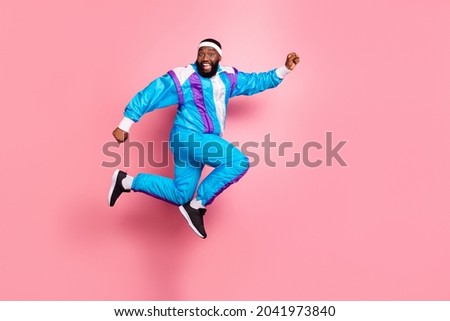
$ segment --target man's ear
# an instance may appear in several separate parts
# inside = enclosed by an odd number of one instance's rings
[[[222,56],[219,55],[219,63],[221,61],[222,57]]]

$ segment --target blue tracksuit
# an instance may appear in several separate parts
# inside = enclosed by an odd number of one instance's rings
[[[155,197],[180,206],[191,200],[196,190],[204,164],[216,167],[199,185],[196,198],[202,201],[203,205],[209,205],[219,193],[242,177],[249,168],[248,158],[234,146],[221,137],[224,129],[228,102],[231,97],[242,95],[252,95],[279,85],[282,79],[278,77],[275,69],[261,73],[247,73],[241,72],[231,67],[219,67],[217,74],[211,78],[205,78],[199,75],[196,65],[192,64],[185,67],[176,68],[153,81],[133,98],[125,109],[124,116],[136,122],[146,113],[156,109],[178,104],[177,112],[170,136],[170,147],[175,159],[175,174],[173,179],[151,174],[138,174],[133,181],[132,190],[146,193]]]

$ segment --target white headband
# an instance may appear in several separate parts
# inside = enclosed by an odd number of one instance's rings
[[[215,49],[219,54],[221,57],[222,55],[222,49],[216,44],[212,42],[206,41],[205,42],[201,42],[198,47],[198,48],[205,47],[211,47]]]

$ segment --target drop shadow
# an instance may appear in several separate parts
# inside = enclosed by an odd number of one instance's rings
[[[137,284],[135,293],[128,287],[126,291],[109,292],[105,289],[92,294],[86,287],[85,297],[66,298],[72,300],[117,300],[121,301],[136,300],[148,300],[153,301],[166,300],[170,301],[186,299],[186,292],[180,287],[182,283],[184,266],[190,263],[189,254],[204,241],[197,237],[191,230],[176,207],[150,197],[134,195],[124,195],[120,198],[128,196],[128,199],[119,199],[114,208],[110,208],[106,203],[105,193],[92,191],[88,196],[89,191],[85,191],[85,202],[77,201],[66,205],[70,209],[58,224],[59,232],[64,236],[58,241],[67,243],[67,251],[77,251],[76,255],[87,259],[106,250],[104,266],[101,260],[95,262],[92,273],[97,273],[101,263],[101,269],[108,268],[109,263],[125,258],[128,262],[119,265],[125,267],[123,273],[134,273],[138,275],[131,278],[133,284]],[[111,276],[110,284],[118,283],[114,278],[122,274],[120,268],[114,266],[114,271]],[[90,266],[91,262],[80,262],[80,268]],[[114,249],[118,244],[120,248],[115,253]],[[79,252],[87,252],[86,256]]]
[[[142,193],[131,192],[121,196],[113,208],[108,207],[106,200],[111,180],[112,168],[104,168],[99,172],[98,179],[103,182],[104,189],[100,190],[87,186],[75,197],[65,204],[63,211],[67,213],[59,224],[70,248],[80,251],[88,251],[91,246],[100,251],[104,247],[109,247],[108,242],[124,242],[124,248],[129,248],[138,254],[131,256],[134,261],[128,263],[135,266],[125,272],[137,271],[138,275],[134,278],[136,293],[131,293],[129,287],[125,293],[102,291],[98,293],[106,293],[104,298],[95,297],[96,300],[166,300],[171,301],[189,299],[181,286],[185,266],[190,263],[190,253],[200,246],[204,241],[194,234],[180,213],[178,207]],[[156,143],[155,154],[163,152],[159,143],[168,140],[174,117],[177,107],[170,107],[168,111],[160,111],[159,118],[165,121],[154,122],[146,134],[150,139]],[[159,168],[153,168],[147,163],[144,168],[132,169],[133,175],[137,172],[145,172],[168,177],[173,177],[173,164]],[[84,300],[87,298],[70,298]],[[117,257],[123,255],[122,251]],[[85,295],[89,297],[88,290]]]
[[[257,112],[257,108],[252,108],[252,103],[248,101],[250,99],[247,97],[236,97],[231,99],[229,104],[227,108],[227,122],[233,121],[237,121],[241,122],[253,119]]]
[[[203,242],[190,229],[179,211],[178,207],[142,193],[136,193],[133,202],[132,215],[122,215],[116,228],[134,240],[136,245],[140,250],[140,260],[138,264],[142,264],[145,275],[142,276],[143,286],[149,289],[147,295],[138,299],[151,300],[180,300],[184,298],[184,291],[180,286],[183,275],[184,266],[189,262],[189,254],[198,242]],[[173,178],[173,156],[166,145],[164,149],[161,143],[168,142],[177,107],[173,106],[159,111],[159,118],[164,121],[156,121],[152,123],[145,135],[155,142],[153,149],[153,155],[161,155],[168,152],[169,166],[154,168],[148,164],[140,171]]]

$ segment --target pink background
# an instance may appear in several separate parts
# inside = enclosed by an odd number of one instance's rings
[[[42,1],[3,1],[0,5],[0,79],[2,115],[0,231],[0,299],[7,300],[450,300],[450,216],[449,193],[450,47],[449,1],[254,1],[156,1],[46,0]],[[186,65],[194,60],[198,41],[206,37],[216,37],[224,46],[223,63],[247,71],[262,71],[282,65],[288,52],[297,50],[303,62],[278,88],[256,96],[237,98],[231,102],[226,134],[228,140],[261,142],[268,132],[275,142],[292,141],[295,146],[283,157],[272,156],[279,166],[258,165],[210,206],[206,219],[208,238],[202,241],[187,226],[177,208],[139,193],[126,194],[113,209],[107,206],[106,199],[113,169],[100,165],[111,159],[102,154],[102,145],[112,139],[111,133],[121,118],[124,106],[138,90],[173,67]],[[310,140],[325,144],[325,132],[333,132],[333,141],[347,140],[340,154],[350,166],[308,168],[302,164],[290,169],[283,165]],[[146,116],[132,131],[132,141],[167,140],[175,108],[167,108]],[[171,176],[171,168],[155,169],[148,166],[143,170]],[[132,175],[140,171],[136,158],[127,169]],[[323,150],[311,153],[312,160],[324,157]]]

